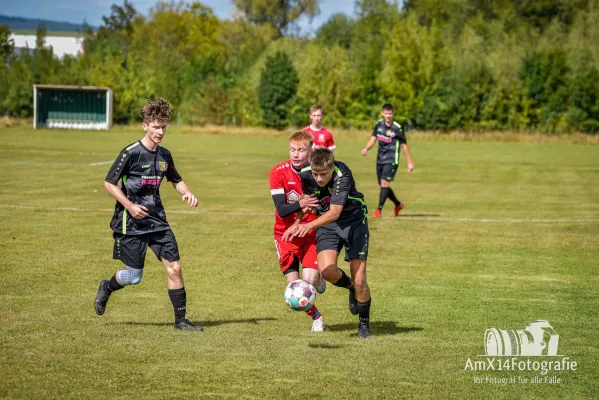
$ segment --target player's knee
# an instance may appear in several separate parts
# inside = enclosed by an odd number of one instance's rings
[[[335,264],[331,264],[320,268],[320,271],[322,278],[328,281],[335,281],[338,277],[336,271],[337,273],[337,267]]]
[[[180,264],[177,260],[176,262],[169,262],[165,263],[167,271],[168,274],[173,277],[180,277],[182,274],[182,269]]]
[[[117,279],[120,284],[124,286],[129,285],[136,285],[140,283],[142,279],[143,275],[143,269],[139,269],[128,267],[126,268],[128,269],[119,271],[117,275]]]
[[[389,181],[385,180],[381,180],[380,187],[383,188],[388,188],[389,186]]]

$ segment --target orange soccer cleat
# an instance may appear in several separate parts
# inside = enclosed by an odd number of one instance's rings
[[[404,207],[404,203],[400,203],[400,204],[394,207],[394,209],[393,214],[395,218]]]
[[[373,218],[381,218],[381,210],[377,208],[374,213],[373,216]]]

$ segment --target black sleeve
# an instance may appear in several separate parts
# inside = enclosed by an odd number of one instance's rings
[[[286,198],[284,194],[276,194],[272,196],[273,200],[276,209],[279,216],[283,218],[287,216],[300,211],[301,210],[299,202],[296,202],[288,204],[286,202]]]
[[[400,144],[407,144],[405,133],[402,125],[399,129],[399,134],[397,138]]]
[[[379,124],[378,123],[376,124],[375,125],[373,129],[372,135],[370,135],[376,137],[377,135],[377,128]]]
[[[107,174],[105,181],[116,185],[123,175],[124,177],[129,173],[131,156],[129,152],[125,149],[123,149],[112,165]]]
[[[305,174],[306,173],[301,173],[300,175],[301,179],[302,193],[305,195],[309,195],[314,194],[314,190],[311,187],[309,179]]]
[[[339,175],[334,185],[333,190],[331,197],[330,204],[339,205],[344,206],[346,202],[351,189],[351,185],[352,179],[351,171],[348,169],[342,170],[340,169],[333,172]]]
[[[168,161],[169,159],[167,169],[165,175],[167,179],[169,182],[178,183],[182,181],[183,180],[181,176],[178,172],[175,166],[174,161],[171,155],[169,153]]]

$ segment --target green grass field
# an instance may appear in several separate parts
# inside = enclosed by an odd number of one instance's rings
[[[372,292],[373,340],[355,339],[357,318],[348,313],[346,291],[331,286],[316,302],[326,319],[327,329],[323,334],[311,334],[309,317],[289,310],[283,302],[284,279],[279,272],[272,238],[273,206],[266,177],[272,166],[288,158],[286,138],[192,134],[169,131],[163,145],[172,151],[179,171],[200,200],[200,209],[189,210],[169,185],[163,185],[162,194],[171,226],[178,238],[188,295],[188,318],[207,326],[204,333],[174,331],[164,269],[149,251],[143,283],[114,294],[103,317],[94,314],[93,303],[99,280],[110,277],[121,264],[112,259],[112,239],[109,224],[114,202],[103,189],[104,176],[120,149],[141,137],[143,133],[117,127],[108,133],[41,130],[18,127],[0,129],[4,176],[0,189],[2,276],[0,283],[0,398],[65,398],[88,399],[191,398],[390,399],[403,398],[508,399],[521,398],[590,399],[599,396],[599,299],[599,145],[430,141],[409,141],[417,171],[408,175],[403,158],[394,189],[407,208],[394,220],[389,205],[382,212],[388,218],[369,220],[371,235],[368,277]],[[485,361],[483,339],[486,328],[519,329],[538,319],[547,319],[559,334],[559,353],[578,363],[576,371],[466,371],[466,360]],[[337,157],[349,165],[372,213],[378,200],[373,151],[365,159],[358,154],[368,138],[357,140],[337,136]],[[536,377],[559,377],[560,383],[529,383]],[[516,383],[486,383],[486,378],[516,378]]]

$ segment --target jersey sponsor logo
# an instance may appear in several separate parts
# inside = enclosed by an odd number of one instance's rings
[[[293,181],[288,181],[289,186],[290,185],[295,184],[297,183]]]
[[[159,167],[160,171],[165,171],[167,169],[167,165],[166,161],[159,161]]]
[[[159,186],[161,182],[161,177],[159,176],[142,176],[141,184],[143,185],[152,186]]]
[[[296,191],[292,190],[286,194],[287,203],[289,204],[297,202],[300,200],[300,196],[299,195]]]
[[[388,143],[392,143],[393,139],[385,136],[383,135],[377,135],[377,139],[382,142]]]
[[[142,168],[149,168],[150,166],[150,164],[144,164],[143,163]]]
[[[323,134],[319,134],[319,139],[320,141],[324,141],[325,139],[325,135]]]
[[[377,132],[382,133],[382,128],[378,127],[380,128],[377,128]]]

